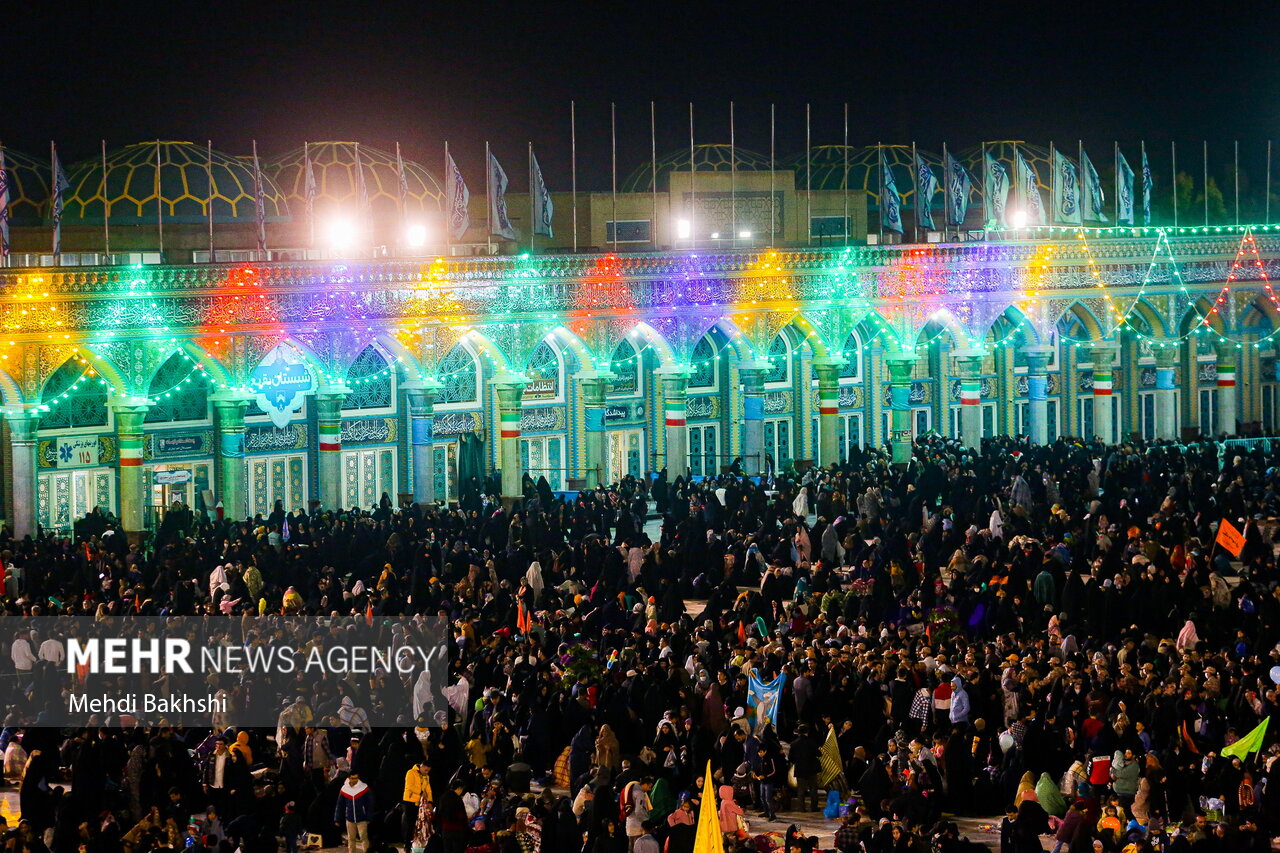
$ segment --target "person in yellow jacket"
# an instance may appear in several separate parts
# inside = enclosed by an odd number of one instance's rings
[[[434,802],[429,776],[430,768],[426,760],[422,759],[406,772],[402,797],[401,814],[402,833],[406,850],[412,846],[420,805],[423,800]]]

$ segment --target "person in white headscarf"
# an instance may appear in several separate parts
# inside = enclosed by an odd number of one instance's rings
[[[210,599],[215,598],[218,590],[228,581],[226,573],[223,565],[220,564],[215,566],[210,573],[208,581],[209,595]]]
[[[525,574],[525,580],[530,589],[533,593],[535,605],[541,598],[544,587],[544,580],[542,574],[542,569],[538,561],[532,561]]]
[[[992,538],[1003,539],[1003,526],[1002,517],[998,509],[992,512],[989,521],[989,528]]]
[[[434,710],[434,704],[432,696],[432,681],[429,667],[424,667],[413,687],[412,700],[413,716],[415,720],[419,719],[425,711]]]
[[[369,726],[369,719],[366,711],[362,708],[355,706],[350,696],[343,696],[338,711],[338,717],[340,724],[352,729],[368,730]]]
[[[809,514],[809,501],[808,486],[803,486],[800,490],[793,502],[793,511],[795,515],[802,519],[806,519]]]

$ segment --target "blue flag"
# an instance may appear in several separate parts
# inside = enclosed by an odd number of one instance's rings
[[[508,181],[507,175],[491,152],[488,155],[489,183],[488,181],[489,194],[488,198],[491,234],[509,240],[515,240],[517,236],[515,229],[509,219],[505,197]]]
[[[1104,212],[1105,198],[1101,182],[1097,172],[1086,152],[1081,147],[1080,162],[1083,187],[1081,200],[1082,218],[1088,221],[1107,222],[1108,218]]]
[[[881,224],[884,229],[902,234],[903,230],[901,218],[901,198],[896,188],[894,177],[881,148],[880,153],[880,161],[882,176],[880,197],[881,217]]]
[[[70,185],[60,164],[55,145],[51,142],[52,189],[51,216],[53,228],[53,253],[59,256],[61,252],[61,224],[64,202],[64,193],[70,189]]]
[[[1151,207],[1152,175],[1145,150],[1145,144],[1143,144],[1141,158],[1141,162],[1143,197],[1143,219],[1144,225],[1151,225]]]
[[[754,713],[756,729],[762,728],[767,723],[776,726],[781,694],[786,681],[786,673],[781,673],[771,682],[766,683],[761,680],[758,670],[752,669],[749,679],[748,708]]]
[[[1134,202],[1134,173],[1117,146],[1115,154],[1116,160],[1117,223],[1134,224],[1135,217]]]
[[[469,208],[469,191],[451,155],[449,155],[446,149],[447,228],[451,240],[460,241],[470,227]]]
[[[5,164],[3,148],[0,146],[0,261],[7,259],[10,250],[9,235],[9,211],[8,176]]]
[[[1044,208],[1038,186],[1038,176],[1015,145],[1015,166],[1017,171],[1016,179],[1021,207],[1026,216],[1027,224],[1040,225],[1046,224]]]
[[[947,224],[951,226],[960,226],[965,222],[971,189],[971,179],[961,163],[944,151],[944,168],[946,184],[946,194]]]
[[[935,230],[935,226],[932,213],[932,201],[939,188],[938,180],[925,160],[917,153],[915,157],[915,166],[917,178],[915,205],[917,225],[922,229]]]
[[[1081,210],[1079,202],[1079,184],[1076,166],[1059,151],[1055,149],[1053,159],[1053,194],[1056,206],[1052,216],[1056,223],[1081,225]]]
[[[1006,214],[1006,207],[1009,190],[1009,177],[1004,165],[987,152],[984,156],[984,192],[986,200],[987,227],[1007,225]]]
[[[265,203],[262,174],[260,169],[256,146],[256,140],[253,140],[253,164],[254,170],[253,174],[255,201],[255,221],[257,234],[258,252],[266,253]]]
[[[531,183],[532,233],[552,237],[552,222],[554,210],[552,200],[537,160],[530,147]]]

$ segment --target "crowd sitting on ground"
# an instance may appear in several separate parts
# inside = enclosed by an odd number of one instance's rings
[[[403,847],[407,853],[692,853],[699,809],[714,808],[729,850],[812,852],[818,840],[778,819],[779,811],[819,811],[836,821],[834,847],[843,852],[958,851],[968,843],[948,817],[1008,814],[1000,829],[1010,853],[1040,851],[1047,838],[1070,853],[1265,850],[1280,831],[1278,720],[1261,749],[1238,758],[1220,754],[1275,712],[1280,651],[1280,580],[1268,524],[1280,511],[1280,451],[1146,443],[1113,446],[1063,439],[1039,448],[1013,438],[987,439],[980,454],[939,438],[923,438],[904,468],[877,449],[858,450],[843,464],[768,478],[632,478],[569,498],[527,478],[523,501],[501,503],[494,482],[467,484],[461,506],[298,511],[238,522],[193,513],[145,547],[132,544],[102,515],[76,535],[4,540],[5,609],[30,625],[2,641],[8,711],[0,737],[6,780],[19,786],[21,823],[4,837],[14,853],[133,853],[181,847],[251,853],[308,843],[365,851]],[[65,726],[50,723],[46,675],[65,655],[47,620],[71,612],[101,618],[130,611],[155,617],[217,613],[245,619],[329,617],[329,625],[363,621],[397,632],[429,618],[450,631],[449,678],[436,697],[352,677],[324,691],[277,694],[278,726],[240,729],[227,717],[199,727],[105,717]],[[752,680],[786,679],[773,712],[752,702]],[[1214,541],[1223,518],[1245,534],[1238,562]],[[396,727],[369,726],[370,714],[389,704]],[[655,542],[644,531],[651,502],[663,519]],[[702,803],[710,766],[717,803]]]

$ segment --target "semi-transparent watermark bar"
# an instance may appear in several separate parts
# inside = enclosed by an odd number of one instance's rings
[[[265,614],[228,616],[170,617],[123,615],[99,619],[84,617],[0,618],[0,636],[7,640],[13,665],[7,699],[21,725],[53,727],[96,725],[198,726],[218,728],[290,725],[345,726],[355,729],[395,726],[444,726],[449,709],[442,691],[449,673],[449,625],[430,615],[399,622],[370,616],[335,618]]]

